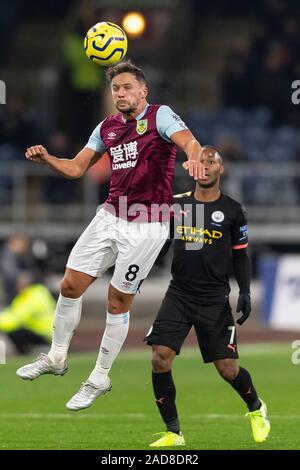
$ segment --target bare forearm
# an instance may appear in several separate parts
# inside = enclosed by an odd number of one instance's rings
[[[41,145],[36,145],[26,149],[25,155],[27,159],[39,164],[48,165],[52,170],[69,179],[75,179],[80,177],[101,158],[102,154],[90,148],[85,147],[72,159],[59,158],[49,154],[46,148]]]
[[[205,170],[203,165],[200,161],[201,154],[203,149],[199,142],[195,139],[190,139],[187,143],[183,149],[186,155],[187,159],[183,164],[183,168],[189,171],[189,175],[193,177],[195,181],[205,178]]]
[[[199,142],[195,139],[193,139],[188,142],[184,150],[188,160],[200,161],[199,160],[201,155],[202,149],[202,147]]]
[[[186,129],[181,131],[175,132],[171,137],[172,141],[186,154],[187,160],[183,164],[183,168],[188,171],[190,176],[197,180],[205,177],[205,170],[203,165],[200,161],[201,154],[203,149],[201,145],[193,135],[190,130]]]
[[[85,147],[72,159],[59,158],[49,154],[46,148],[41,145],[36,145],[26,149],[25,155],[27,159],[36,163],[46,165],[54,171],[69,179],[75,179],[80,177],[101,158],[102,154],[92,149]]]
[[[71,159],[59,158],[49,154],[43,158],[45,162],[52,170],[69,179],[74,179],[78,178],[82,176],[84,172],[80,166],[75,162],[75,159]]]

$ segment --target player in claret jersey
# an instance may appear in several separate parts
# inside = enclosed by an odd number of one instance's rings
[[[263,442],[269,434],[270,426],[266,413],[266,405],[258,397],[249,373],[246,369],[239,367],[235,326],[229,303],[230,287],[229,282],[230,259],[232,255],[235,276],[240,290],[236,312],[242,311],[242,316],[236,322],[241,325],[248,317],[251,311],[250,294],[250,282],[251,272],[247,249],[248,244],[247,223],[244,209],[239,202],[222,193],[220,189],[220,178],[224,170],[222,157],[216,149],[208,146],[204,148],[200,159],[204,165],[206,177],[197,181],[195,191],[180,195],[175,199],[174,209],[175,213],[173,233],[174,241],[174,251],[172,267],[172,279],[153,326],[145,340],[152,345],[153,387],[157,405],[168,430],[150,446],[161,447],[185,444],[180,428],[175,401],[176,391],[171,372],[172,364],[192,326],[194,326],[204,362],[213,362],[218,372],[236,391],[248,406],[253,436],[256,442]]]
[[[39,356],[36,361],[18,369],[17,374],[20,378],[32,380],[43,374],[64,375],[67,370],[66,358],[72,335],[80,320],[83,294],[92,282],[110,267],[116,265],[109,288],[106,325],[95,367],[80,389],[66,405],[69,410],[78,410],[89,407],[97,397],[112,389],[108,373],[125,340],[128,331],[130,306],[141,282],[145,279],[168,236],[170,209],[172,202],[172,184],[177,146],[185,152],[187,160],[183,165],[191,177],[198,179],[205,176],[203,165],[199,162],[202,147],[179,117],[167,106],[152,105],[147,103],[148,90],[143,71],[131,62],[126,60],[107,70],[107,75],[110,83],[113,101],[119,113],[103,120],[94,130],[86,146],[72,159],[58,158],[49,154],[41,144],[26,149],[26,158],[37,163],[45,164],[67,178],[79,178],[107,152],[110,158],[112,171],[109,195],[104,205],[78,240],[69,257],[55,313],[52,345],[48,354]]]

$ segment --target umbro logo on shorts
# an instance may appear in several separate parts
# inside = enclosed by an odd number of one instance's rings
[[[128,288],[129,288],[133,285],[132,284],[131,282],[124,282],[126,281],[122,282],[123,287]]]

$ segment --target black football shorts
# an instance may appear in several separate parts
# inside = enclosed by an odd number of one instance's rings
[[[231,310],[230,303],[226,303],[210,305],[201,305],[194,301],[188,301],[177,294],[167,292],[153,325],[144,339],[145,342],[150,345],[162,345],[170,348],[179,354],[181,347],[191,328],[194,326],[202,356],[205,363],[211,362],[215,360],[229,358],[233,359],[238,358],[235,325]]]

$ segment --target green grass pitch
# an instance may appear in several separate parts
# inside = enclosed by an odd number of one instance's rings
[[[150,347],[142,350],[123,351],[116,362],[111,373],[113,388],[111,393],[99,398],[91,408],[73,414],[65,408],[65,403],[75,393],[94,365],[96,354],[74,354],[69,356],[69,372],[63,377],[43,376],[33,382],[19,380],[15,374],[16,368],[29,361],[27,357],[10,359],[7,365],[0,365],[1,382],[0,393],[0,450],[11,449],[96,449],[100,450],[131,449],[149,449],[148,445],[155,439],[154,433],[164,431],[152,394],[150,359]],[[300,449],[299,435],[300,415],[299,399],[300,381],[300,366],[293,365],[291,361],[292,350],[290,344],[282,345],[256,345],[240,347],[240,364],[249,370],[259,393],[268,405],[271,431],[268,441],[262,444],[255,444],[252,439],[249,422],[244,416],[245,406],[233,389],[220,378],[212,365],[204,365],[196,349],[185,348],[175,362],[173,373],[177,388],[177,405],[186,442],[186,449]]]

